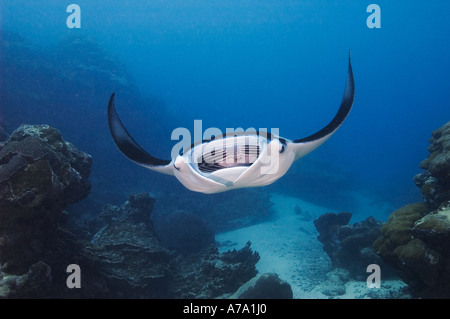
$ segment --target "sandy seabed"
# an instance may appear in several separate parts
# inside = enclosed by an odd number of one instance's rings
[[[287,281],[291,285],[294,299],[327,299],[331,297],[321,292],[326,284],[325,276],[332,268],[330,260],[322,248],[322,244],[317,238],[318,233],[313,223],[314,219],[327,212],[333,212],[333,210],[315,205],[297,198],[274,194],[270,197],[273,203],[274,215],[272,219],[262,223],[228,232],[217,234],[216,239],[220,244],[220,252],[235,248],[238,249],[244,246],[250,240],[252,249],[259,253],[260,259],[256,266],[259,273],[276,273],[283,280]],[[381,288],[368,288],[365,281],[350,281],[345,283],[346,289],[345,294],[332,297],[346,299],[379,298],[389,298],[398,294],[405,285],[401,280],[393,280],[385,281],[381,280]],[[310,220],[303,221],[295,212],[296,205],[314,217]]]

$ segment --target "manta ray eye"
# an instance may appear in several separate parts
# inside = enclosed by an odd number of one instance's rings
[[[282,144],[280,149],[279,153],[283,153],[285,151],[286,145]]]

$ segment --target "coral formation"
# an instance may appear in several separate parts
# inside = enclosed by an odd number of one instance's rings
[[[448,122],[438,129],[432,132],[432,136],[429,141],[431,145],[427,148],[430,153],[427,159],[423,160],[420,164],[420,167],[425,171],[414,176],[414,181],[421,190],[421,192],[427,204],[430,209],[435,209],[439,207],[439,205],[450,199],[450,122]]]
[[[410,204],[395,211],[390,215],[386,223],[381,228],[381,236],[376,239],[374,246],[376,253],[384,257],[391,256],[398,257],[405,245],[409,243],[412,238],[412,234],[411,230],[414,225],[414,223],[427,213],[427,206],[423,203],[416,203],[414,204]]]

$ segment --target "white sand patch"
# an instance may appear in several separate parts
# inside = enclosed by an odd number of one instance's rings
[[[331,263],[329,258],[323,250],[322,245],[317,238],[318,234],[313,223],[314,219],[327,212],[333,212],[333,210],[318,206],[294,197],[290,197],[274,193],[270,198],[273,203],[274,219],[259,224],[216,235],[216,240],[224,245],[220,247],[221,252],[231,249],[241,249],[249,240],[252,244],[251,248],[259,253],[260,259],[256,266],[259,273],[272,272],[278,274],[280,278],[288,282],[292,287],[294,299],[320,299],[331,298],[322,293],[321,285],[325,284],[325,274],[331,270]],[[366,298],[370,291],[365,282],[350,281],[346,285],[346,294],[338,297],[351,299],[356,298]],[[295,212],[296,205],[314,217],[310,220],[303,221]],[[386,287],[392,287],[392,283]]]
[[[295,205],[300,206],[303,211],[307,211],[316,218],[322,214],[331,210],[303,201],[298,198],[289,197],[282,195],[275,194],[270,198],[274,204],[274,216],[273,220],[248,227],[216,235],[216,241],[221,242],[231,242],[237,244],[233,247],[227,246],[222,247],[221,252],[233,248],[240,249],[249,240],[252,244],[252,249],[260,253],[260,260],[256,266],[259,273],[272,272],[277,273],[282,279],[290,283],[294,294],[294,298],[318,298],[310,293],[314,288],[322,280],[325,273],[331,269],[330,261],[327,255],[323,252],[322,245],[317,239],[318,234],[312,220],[302,222],[295,213]]]

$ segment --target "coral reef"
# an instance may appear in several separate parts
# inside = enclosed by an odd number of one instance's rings
[[[290,285],[285,281],[281,280],[277,274],[273,273],[264,273],[253,278],[246,283],[237,290],[234,294],[229,297],[231,299],[293,299],[293,293]]]
[[[382,222],[376,220],[372,217],[368,217],[366,220],[350,225],[348,224],[351,218],[352,213],[338,213],[340,214],[328,213],[322,215],[314,221],[315,226],[319,233],[318,239],[323,243],[323,248],[331,260],[333,267],[342,269],[348,271],[352,278],[360,280],[365,279],[367,275],[366,271],[367,265],[375,263],[384,266],[384,277],[393,275],[392,269],[384,264],[380,257],[375,254],[372,247],[373,242],[377,239],[380,234],[380,229]]]
[[[396,259],[399,255],[403,253],[403,250],[412,239],[412,228],[415,222],[427,213],[427,206],[423,203],[417,203],[413,204],[410,204],[395,211],[390,215],[386,223],[381,228],[381,236],[374,241],[374,246],[376,253],[384,257],[393,257]]]
[[[414,176],[414,183],[419,187],[429,209],[436,209],[443,203],[450,200],[450,122],[448,122],[438,129],[432,132],[432,136],[429,141],[431,145],[427,148],[430,153],[427,159],[423,160],[420,164],[420,167],[425,171]]]

